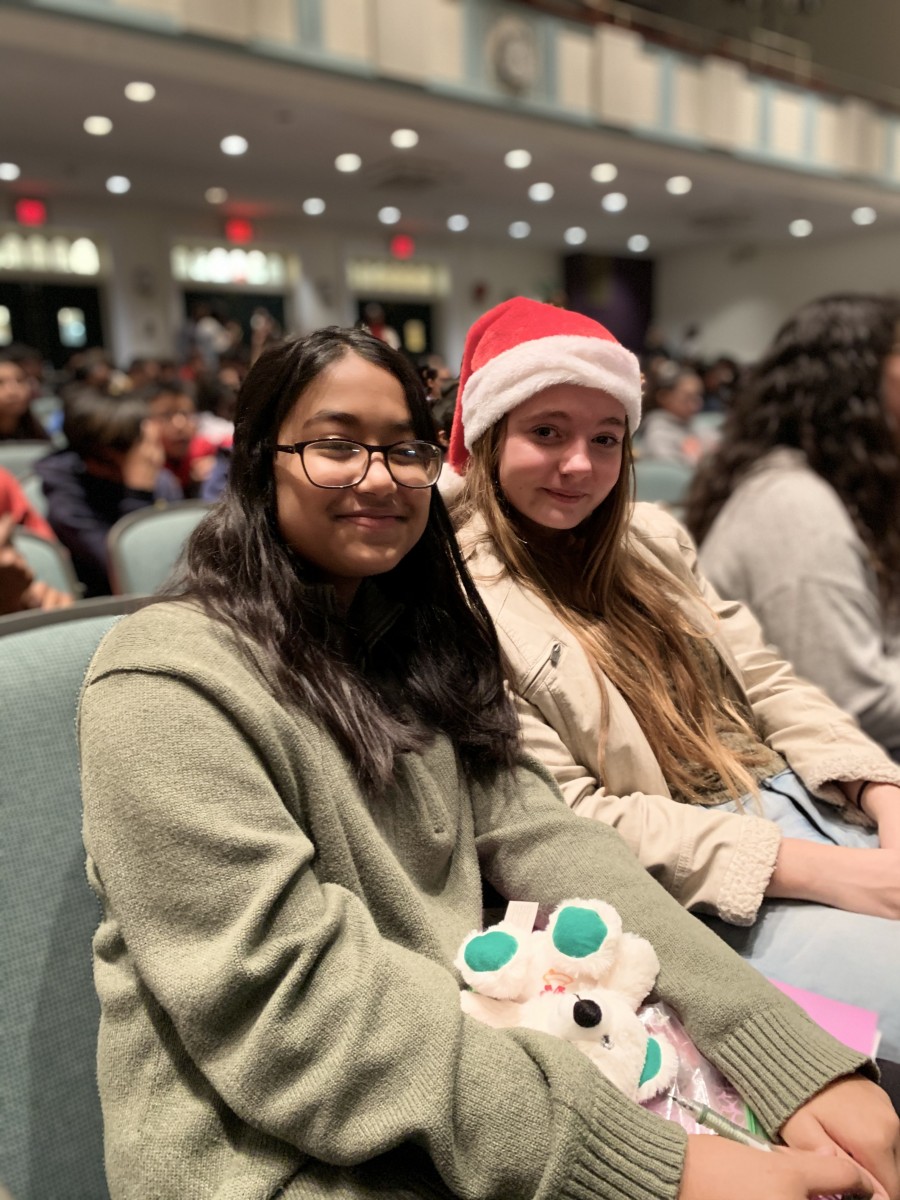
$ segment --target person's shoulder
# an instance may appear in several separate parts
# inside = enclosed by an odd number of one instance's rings
[[[810,528],[852,526],[846,507],[831,484],[810,467],[802,452],[786,448],[779,448],[765,456],[739,483],[723,508],[722,515],[734,519],[741,517],[770,526],[777,526],[806,531]]]
[[[226,627],[193,603],[177,600],[154,602],[117,622],[101,641],[88,672],[87,683],[109,673],[131,671],[188,676],[208,672],[214,664],[219,671],[234,653],[236,646],[235,638]]]
[[[691,537],[687,530],[672,513],[656,503],[636,501],[633,506],[629,527],[630,535],[640,541],[647,542],[669,539],[687,548],[693,545]]]

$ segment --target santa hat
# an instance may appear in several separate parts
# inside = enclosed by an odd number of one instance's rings
[[[550,386],[569,383],[602,390],[623,404],[632,434],[640,423],[641,385],[639,362],[603,325],[583,315],[517,296],[489,310],[473,324],[466,339],[448,457],[450,465],[462,473],[471,449],[480,436],[511,410]]]

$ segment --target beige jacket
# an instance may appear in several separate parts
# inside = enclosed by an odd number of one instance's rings
[[[735,814],[673,802],[655,756],[621,693],[605,680],[609,703],[609,740],[602,779],[599,761],[600,686],[588,659],[575,638],[538,595],[513,581],[502,569],[479,518],[472,519],[458,534],[465,558],[496,625],[516,698],[526,748],[551,770],[568,805],[582,815],[613,824],[642,863],[684,906],[712,912],[735,924],[752,924],[773,870],[781,835],[774,823],[748,814]],[[636,504],[630,533],[635,551],[663,566],[696,598],[681,602],[696,624],[708,632],[729,673],[734,696],[749,703],[768,745],[781,754],[813,793],[838,807],[847,807],[846,796],[832,781],[867,779],[900,783],[900,769],[821,691],[794,675],[791,667],[765,645],[756,621],[742,604],[722,600],[697,570],[696,551],[688,533],[668,514],[651,504]],[[860,819],[851,808],[848,819]]]

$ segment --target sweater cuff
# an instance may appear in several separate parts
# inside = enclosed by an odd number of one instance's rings
[[[766,1130],[774,1136],[789,1117],[806,1101],[836,1079],[850,1075],[862,1069],[874,1080],[878,1074],[870,1060],[840,1043],[815,1024],[792,1002],[790,1006],[762,1012],[734,1030],[717,1049],[716,1064],[747,1101]]]
[[[626,1097],[604,1079],[600,1087],[594,1086],[592,1101],[588,1109],[583,1104],[573,1111],[576,1119],[570,1123],[571,1144],[570,1168],[553,1195],[562,1200],[622,1200],[627,1197],[644,1200],[676,1200],[683,1171],[687,1135],[680,1125],[649,1112]]]
[[[738,926],[751,926],[756,918],[774,869],[782,837],[780,829],[776,823],[758,817],[743,817],[740,823],[740,836],[736,845],[733,860],[718,901],[718,914],[722,920]]]

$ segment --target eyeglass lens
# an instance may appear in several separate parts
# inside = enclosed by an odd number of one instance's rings
[[[351,486],[361,481],[366,474],[370,453],[365,446],[349,441],[331,439],[308,443],[304,451],[304,465],[310,481],[318,486],[331,487]],[[425,442],[409,442],[392,447],[385,455],[387,467],[396,483],[409,487],[428,487],[435,482],[440,472],[441,456],[437,448]]]

